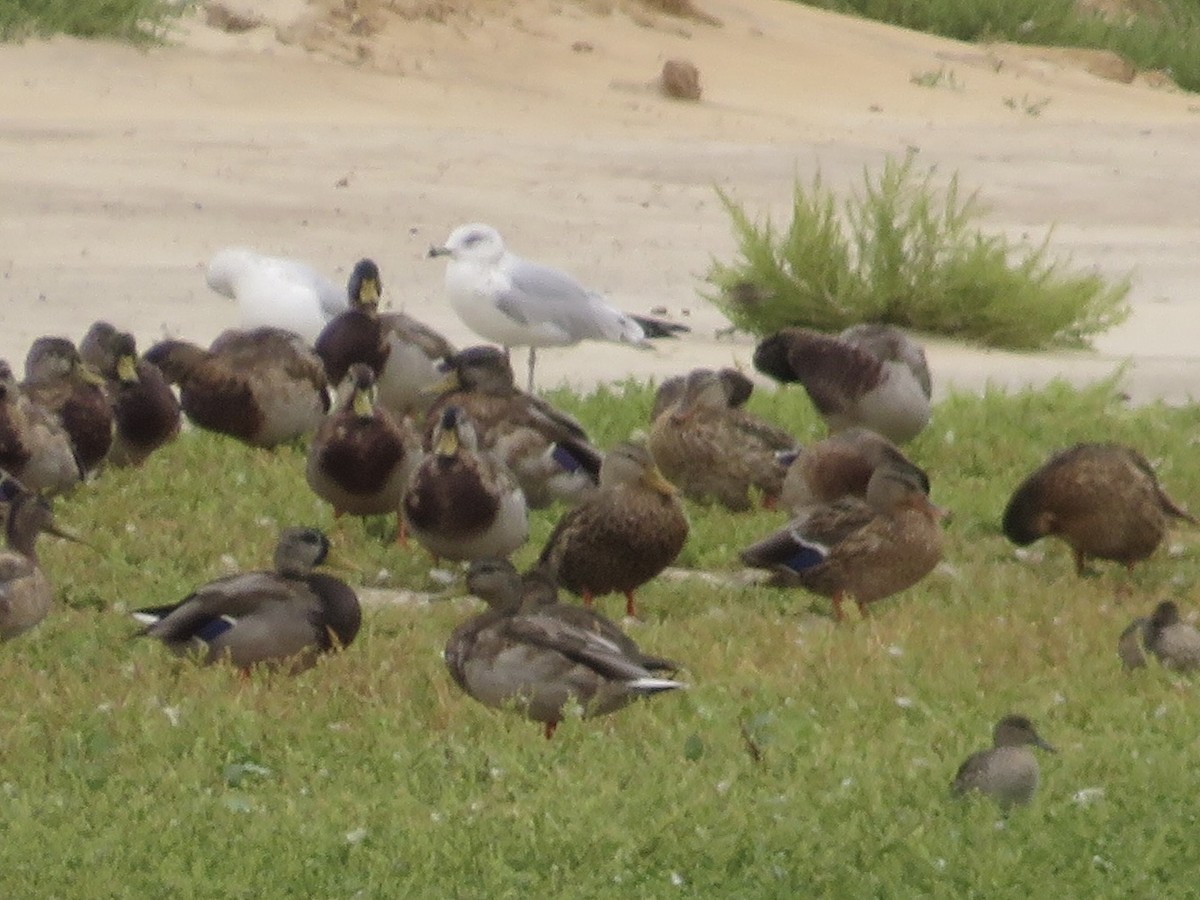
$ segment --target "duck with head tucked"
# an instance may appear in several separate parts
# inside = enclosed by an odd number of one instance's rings
[[[79,483],[83,474],[69,436],[56,416],[28,398],[21,390],[8,362],[0,359],[0,468],[14,476],[30,491],[41,493],[63,493]]]
[[[742,408],[753,393],[754,383],[737,368],[725,367],[717,370],[703,369],[695,369],[688,373],[667,378],[659,386],[656,391],[650,419],[652,424],[666,410],[681,399],[693,374],[699,372],[714,373],[724,386],[726,405],[731,408]]]
[[[784,457],[789,462],[780,497],[780,506],[796,515],[809,507],[832,502],[844,496],[865,497],[868,484],[875,470],[885,464],[911,472],[923,486],[925,493],[929,493],[929,480],[926,473],[907,458],[891,441],[868,429],[856,426],[841,431]]]
[[[490,453],[479,449],[475,428],[469,417],[458,406],[444,408],[429,451],[411,477],[402,502],[402,511],[410,534],[437,559],[468,560],[486,557],[507,557],[526,542],[529,532],[527,507],[523,493],[508,469]]]
[[[455,405],[464,411],[476,426],[481,447],[488,449],[507,465],[519,483],[531,508],[542,508],[557,500],[574,504],[596,487],[603,454],[591,443],[580,422],[541,399],[517,388],[508,355],[495,346],[473,346],[447,358],[442,365],[445,375],[431,390],[441,390],[429,413],[427,431],[431,436],[445,408]]]
[[[489,610],[457,627],[445,647],[445,661],[453,679],[468,695],[489,706],[518,709],[525,717],[545,724],[545,737],[550,738],[571,705],[581,706],[585,719],[623,708],[636,699],[687,687],[684,683],[658,673],[677,669],[674,662],[645,654],[614,623],[586,609],[557,602],[553,581],[539,570],[524,579],[505,560],[483,559],[472,562],[467,575],[468,590],[488,603]]]
[[[306,474],[308,484],[318,496],[332,505],[337,516],[347,513],[358,516],[400,514],[400,505],[405,490],[422,457],[419,439],[408,419],[397,420],[377,405],[375,376],[369,365],[354,362],[349,369],[350,393],[319,427],[308,451]]]
[[[140,634],[159,639],[178,656],[197,656],[204,665],[226,660],[244,671],[258,665],[294,673],[313,667],[321,654],[346,647],[355,639],[361,624],[361,609],[355,592],[340,579],[315,571],[329,556],[330,544],[325,534],[313,528],[289,528],[282,531],[274,554],[274,569],[229,576],[203,585],[177,604],[140,610],[133,615],[146,626]]]
[[[689,498],[700,503],[715,501],[735,512],[751,509],[750,490],[759,491],[765,506],[773,507],[781,491],[786,470],[779,454],[797,452],[799,444],[795,437],[786,431],[746,411],[731,401],[731,381],[712,369],[697,369],[688,374],[681,394],[653,421],[648,444],[655,461],[667,479]]]
[[[832,432],[855,426],[867,427],[899,445],[910,441],[925,428],[931,417],[931,380],[923,348],[901,331],[889,325],[869,324],[851,327],[835,336],[803,328],[786,328],[760,342],[754,353],[754,366],[761,372],[783,383],[800,382]]]
[[[1003,514],[1002,529],[1010,541],[1024,547],[1046,536],[1057,536],[1072,548],[1077,574],[1086,574],[1090,558],[1116,561],[1131,569],[1136,563],[1150,556],[1162,541],[1170,519],[1181,519],[1196,525],[1196,520],[1165,493],[1148,461],[1134,449],[1114,443],[1081,443],[1055,454],[1016,488]]]
[[[943,536],[940,521],[947,513],[931,503],[919,478],[910,470],[887,465],[877,468],[869,481],[865,500],[847,496],[832,503],[810,507],[782,529],[741,552],[741,560],[748,565],[773,572],[772,583],[781,586],[798,586],[832,599],[835,617],[842,620],[844,599],[853,598],[864,616],[868,605],[911,587],[932,571],[942,557]]]
[[[32,401],[56,416],[69,437],[77,460],[85,474],[95,470],[106,457],[113,441],[114,422],[112,405],[104,389],[104,380],[92,367],[84,363],[76,347],[69,339],[57,337],[39,337],[31,346],[25,359],[25,380],[20,388]]]
[[[993,731],[993,748],[972,753],[961,765],[952,784],[953,793],[960,795],[974,791],[990,796],[1006,810],[1015,805],[1027,805],[1032,801],[1039,785],[1040,767],[1032,748],[1038,748],[1052,753],[1056,750],[1040,736],[1031,721],[1023,715],[1007,715],[998,722]]]
[[[660,473],[649,450],[636,443],[622,443],[609,450],[601,467],[599,488],[562,516],[544,545],[538,563],[564,588],[582,597],[588,607],[596,597],[616,591],[625,594],[627,615],[636,616],[635,591],[670,565],[683,549],[690,527],[676,488]]]
[[[439,379],[438,361],[455,353],[454,347],[435,331],[403,313],[382,313],[379,308],[383,287],[380,272],[375,262],[364,258],[355,265],[348,283],[349,309],[332,319],[324,328],[316,340],[314,348],[324,363],[330,386],[340,386],[353,363],[364,363],[373,370],[378,388],[378,402],[393,415],[399,417],[420,412],[428,406],[429,399],[424,390]]]
[[[295,259],[268,256],[244,247],[227,247],[214,254],[206,269],[206,282],[212,290],[238,303],[243,329],[254,329],[266,326],[296,332],[305,341],[314,341],[325,324],[348,307],[346,291],[306,263]]]
[[[83,544],[79,538],[59,526],[55,521],[51,507],[47,500],[25,488],[18,480],[0,472],[0,503],[7,506],[5,526],[7,549],[0,553],[0,640],[9,640],[33,628],[47,616],[53,604],[54,595],[51,584],[40,564],[36,550],[38,536],[43,532]]]
[[[169,340],[158,343],[146,353],[146,360],[159,367],[169,381],[179,386],[182,410],[200,428],[225,434],[252,446],[271,447],[314,433],[330,408],[324,366],[319,357],[295,333],[263,326],[249,331],[226,330],[206,350],[187,341]]]
[[[97,321],[89,330],[80,344],[80,356],[105,379],[105,388],[112,406],[115,429],[114,438],[105,462],[116,467],[134,467],[142,465],[151,453],[175,439],[180,429],[180,404],[158,367],[138,357],[135,340],[130,333],[117,331],[109,322]]]

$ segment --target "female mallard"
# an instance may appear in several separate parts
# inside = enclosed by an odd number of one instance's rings
[[[311,667],[322,653],[346,647],[355,639],[361,625],[361,609],[355,592],[341,580],[312,570],[326,560],[331,546],[324,533],[312,528],[287,528],[281,533],[275,553],[273,571],[259,571],[225,577],[202,586],[177,604],[137,611],[135,617],[147,625],[141,634],[161,639],[177,656],[197,655],[205,665],[225,659],[244,671],[259,664],[296,673]]]
[[[923,430],[930,418],[931,381],[923,349],[904,333],[891,326],[870,324],[855,326],[835,336],[801,328],[785,328],[761,342],[754,352],[754,366],[760,371],[784,383],[800,382],[833,433],[855,425],[865,426],[898,444],[908,442]]]
[[[83,475],[69,436],[56,416],[35,403],[20,390],[8,361],[0,360],[0,468],[14,476],[30,491],[41,493],[62,493],[80,482]]]
[[[1081,443],[1055,454],[1018,486],[1005,509],[1002,522],[1004,534],[1014,543],[1022,547],[1048,535],[1058,536],[1072,548],[1077,574],[1085,574],[1088,558],[1111,559],[1130,568],[1152,554],[1164,538],[1169,517],[1196,523],[1195,519],[1166,495],[1147,460],[1132,448],[1112,443]]]
[[[1037,790],[1040,778],[1039,763],[1031,748],[1036,747],[1049,752],[1057,752],[1038,733],[1034,725],[1026,716],[1008,715],[998,722],[993,731],[993,748],[974,753],[964,761],[956,774],[952,787],[955,794],[977,791],[990,796],[1006,809],[1014,805],[1026,805],[1031,802]]]
[[[1192,671],[1200,669],[1200,631],[1194,626],[1181,620],[1178,606],[1172,601],[1162,601],[1155,609],[1150,617],[1135,619],[1121,636],[1118,646],[1118,651],[1127,669],[1137,668],[1146,665],[1145,650],[1156,656],[1164,667],[1179,671]]]
[[[450,637],[445,650],[445,661],[453,679],[467,694],[490,707],[515,708],[531,720],[544,723],[546,737],[550,739],[569,705],[579,704],[585,718],[602,715],[624,707],[637,698],[687,687],[684,683],[656,674],[678,668],[672,661],[646,655],[614,623],[586,609],[557,602],[552,581],[536,580],[529,585],[506,560],[485,559],[472,562],[467,575],[468,590],[488,603],[491,609],[459,626]]]
[[[676,560],[686,541],[690,527],[675,487],[663,477],[646,447],[624,442],[608,452],[601,467],[599,488],[562,516],[542,550],[539,561],[561,586],[582,597],[589,607],[595,597],[617,591],[625,594],[627,615],[636,616],[635,590]]]
[[[105,392],[103,378],[89,366],[84,364],[78,350],[69,339],[57,337],[39,337],[30,347],[25,362],[25,380],[21,386],[23,391],[31,400],[57,417],[70,438],[76,458],[85,474],[95,469],[106,457],[112,444],[114,421],[112,405]]]
[[[650,419],[652,423],[671,406],[681,399],[694,372],[713,372],[723,383],[726,399],[726,405],[732,408],[739,408],[745,405],[752,393],[754,386],[753,382],[738,369],[727,367],[718,370],[696,369],[686,374],[673,376],[663,381],[656,391]]]
[[[324,363],[330,384],[336,387],[341,384],[353,363],[365,363],[374,371],[378,387],[378,402],[396,417],[416,413],[427,407],[429,398],[423,391],[439,379],[438,361],[453,354],[456,350],[440,334],[402,313],[380,314],[379,304],[383,288],[378,266],[371,259],[362,259],[354,266],[348,285],[350,308],[330,321],[315,342],[315,350]]]
[[[491,451],[508,466],[523,490],[529,507],[542,508],[557,500],[574,503],[595,488],[603,455],[591,444],[582,426],[572,417],[516,387],[509,359],[498,347],[475,346],[448,357],[442,367],[446,373],[435,389],[443,391],[430,409],[428,430],[431,434],[445,408],[455,405],[466,412],[478,431],[480,446]]]
[[[9,640],[39,624],[47,615],[53,603],[53,589],[38,561],[36,543],[40,533],[47,532],[69,540],[80,542],[78,538],[57,526],[48,500],[27,489],[11,476],[1,476],[0,481],[0,503],[7,504],[7,519],[5,523],[7,550],[0,552],[0,640]]]
[[[883,464],[911,471],[922,484],[925,492],[930,492],[928,475],[912,462],[888,439],[866,428],[852,427],[823,439],[792,454],[780,495],[780,506],[795,515],[809,507],[829,503],[847,495],[865,498],[867,486],[874,471]]]
[[[108,464],[119,467],[141,466],[151,453],[174,439],[180,430],[180,406],[177,398],[158,367],[138,358],[135,340],[130,333],[117,331],[110,323],[100,321],[93,324],[79,345],[82,359],[104,377],[106,390],[113,408],[115,435],[106,460]]]
[[[460,408],[445,408],[429,452],[412,476],[402,502],[402,509],[410,534],[437,558],[468,560],[486,557],[507,557],[527,540],[529,531],[527,509],[524,495],[505,466],[488,453],[479,450],[474,426]]]
[[[199,427],[233,437],[253,446],[272,447],[314,432],[330,408],[323,363],[295,333],[267,327],[247,331],[225,330],[207,351],[189,342],[174,340],[162,341],[147,352],[145,358],[160,369],[169,381],[179,386],[183,412]]]
[[[354,363],[348,372],[352,389],[340,407],[331,413],[318,429],[308,451],[306,475],[308,483],[315,493],[334,507],[335,515],[346,513],[359,516],[399,514],[404,491],[421,458],[419,438],[407,418],[397,421],[375,403],[375,376],[368,364]]]
[[[761,491],[764,506],[772,507],[780,495],[786,470],[778,454],[797,450],[798,441],[784,430],[730,403],[729,383],[716,371],[698,368],[687,376],[684,389],[680,397],[655,419],[649,436],[649,448],[662,473],[687,497],[701,503],[716,501],[732,511],[745,511],[751,508],[750,489]]]
[[[865,500],[848,496],[830,504],[810,508],[781,530],[741,552],[741,559],[748,565],[773,571],[775,585],[799,586],[832,599],[836,618],[843,619],[842,604],[847,596],[854,599],[865,616],[867,605],[910,587],[932,571],[941,558],[943,535],[938,521],[945,513],[930,502],[919,479],[909,470],[882,465],[871,477]]]

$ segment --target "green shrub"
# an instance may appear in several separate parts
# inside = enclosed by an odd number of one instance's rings
[[[1140,3],[1123,19],[1081,11],[1075,0],[928,0],[918,3],[907,0],[799,0],[810,5],[965,41],[1008,41],[1024,44],[1110,49],[1131,61],[1140,69],[1165,70],[1179,86],[1192,91],[1200,90],[1200,5],[1194,0],[1159,0],[1152,12]]]
[[[974,226],[984,210],[975,192],[963,197],[956,175],[942,193],[931,184],[931,173],[916,173],[911,155],[902,162],[888,161],[878,178],[866,173],[864,191],[845,200],[840,211],[835,197],[817,177],[809,187],[795,185],[792,223],[780,234],[768,221],[759,226],[731,197],[719,191],[738,237],[741,259],[731,264],[714,261],[707,278],[719,290],[709,295],[737,327],[761,335],[795,324],[831,331],[865,321],[882,322],[1013,349],[1086,345],[1088,338],[1124,320],[1128,314],[1128,278],[1110,286],[1098,275],[1067,272],[1061,262],[1048,258],[1048,241],[1032,249],[1015,246],[1002,236],[985,235]]]
[[[30,36],[47,36],[60,33],[85,38],[107,37],[136,42],[147,42],[160,39],[167,21],[179,15],[189,5],[184,3],[169,3],[164,0],[0,0],[0,41],[20,40]]]

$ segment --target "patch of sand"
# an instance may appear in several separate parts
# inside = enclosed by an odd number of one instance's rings
[[[863,169],[915,149],[920,162],[982,191],[992,228],[1038,241],[1055,222],[1052,246],[1079,266],[1134,276],[1132,320],[1098,340],[1095,353],[1016,355],[933,341],[931,359],[939,389],[1100,377],[1131,359],[1125,382],[1133,398],[1181,401],[1200,394],[1196,283],[1200,283],[1199,97],[1095,76],[1074,56],[957,43],[772,0],[695,0],[693,6],[719,23],[664,15],[632,0],[426,0],[276,0],[229,3],[228,13],[253,13],[263,24],[233,28],[199,9],[178,27],[172,45],[149,50],[64,39],[0,47],[0,354],[19,364],[31,339],[48,331],[79,338],[96,317],[133,329],[143,343],[169,333],[205,341],[236,321],[235,308],[205,287],[202,266],[213,251],[232,242],[305,259],[341,279],[361,255],[381,263],[388,299],[464,344],[474,341],[442,299],[442,264],[423,257],[461,221],[489,221],[523,255],[562,266],[621,306],[640,312],[661,306],[692,323],[694,334],[650,352],[596,345],[539,354],[539,383],[588,386],[602,379],[671,374],[697,364],[748,363],[753,340],[715,337],[725,320],[698,294],[709,260],[733,255],[733,238],[713,185],[779,222],[785,218],[793,179],[820,173],[836,189],[859,184]],[[704,97],[694,104],[668,100],[655,89],[664,61],[687,58],[699,68]]]

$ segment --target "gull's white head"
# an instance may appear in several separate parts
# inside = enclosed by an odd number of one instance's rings
[[[454,260],[467,260],[485,263],[496,263],[504,256],[505,250],[504,242],[497,229],[485,224],[473,223],[459,226],[452,231],[444,245],[430,248],[428,256],[449,256]]]

